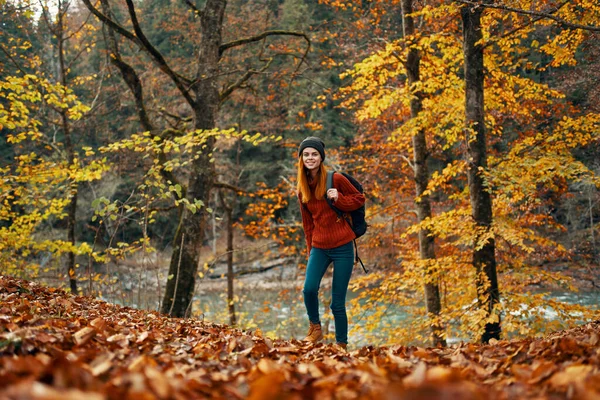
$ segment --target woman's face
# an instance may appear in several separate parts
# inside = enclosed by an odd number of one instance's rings
[[[317,150],[313,148],[308,147],[303,150],[302,155],[303,163],[305,167],[311,172],[318,169],[322,161],[320,154]]]

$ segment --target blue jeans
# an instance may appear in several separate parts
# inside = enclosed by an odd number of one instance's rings
[[[333,249],[319,249],[312,246],[308,261],[303,291],[305,305],[307,310],[309,321],[315,324],[320,324],[318,294],[321,281],[330,264],[333,262],[334,266],[332,288],[332,298],[330,307],[334,318],[335,328],[336,342],[343,343],[347,343],[348,323],[345,304],[347,290],[354,264],[354,254],[353,241]]]

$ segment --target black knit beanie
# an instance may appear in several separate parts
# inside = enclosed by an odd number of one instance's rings
[[[325,145],[323,141],[318,137],[306,137],[301,143],[298,150],[298,154],[299,158],[302,154],[302,151],[306,148],[313,148],[317,150],[320,154],[323,162],[325,159]]]

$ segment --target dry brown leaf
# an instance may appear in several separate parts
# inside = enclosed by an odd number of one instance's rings
[[[405,385],[409,387],[413,387],[421,385],[425,381],[427,372],[427,367],[424,362],[420,362],[413,370],[409,375],[405,377],[402,381]]]
[[[452,354],[450,358],[451,360],[451,366],[456,368],[465,367],[469,365],[470,365],[470,360],[468,360],[461,350],[457,350]]]
[[[270,374],[280,369],[280,367],[275,361],[268,359],[264,358],[259,361],[257,365],[257,369],[264,374]]]
[[[96,357],[89,366],[92,375],[97,376],[101,375],[107,372],[112,366],[112,361],[115,356],[113,353],[104,353]]]
[[[227,348],[228,352],[233,352],[236,348],[238,344],[236,338],[232,338],[229,342]]]
[[[563,371],[556,372],[550,379],[550,383],[553,387],[557,388],[567,386],[573,384],[577,384],[582,382],[586,379],[589,374],[593,373],[596,369],[596,367],[589,365],[573,365],[568,367]]]
[[[531,377],[532,371],[531,366],[527,365],[517,364],[513,364],[510,368],[510,372],[520,381],[526,381],[530,379]]]
[[[225,370],[221,371],[213,372],[210,375],[209,373],[211,381],[216,382],[227,382],[231,380],[231,375],[229,371]]]
[[[264,338],[264,342],[267,346],[270,350],[271,349],[274,347],[272,340],[267,337],[268,338]]]
[[[262,357],[266,356],[269,352],[270,350],[268,346],[263,342],[258,342],[252,349],[252,350],[251,354],[256,357]]]
[[[3,360],[2,365],[3,369],[10,371],[15,374],[22,375],[32,374],[37,375],[41,373],[44,369],[47,364],[42,361],[39,357],[27,356],[22,357],[15,357],[7,358]]]
[[[32,382],[22,381],[20,384],[7,388],[6,393],[7,398],[12,399],[56,400],[106,400],[105,396],[101,394],[88,391],[84,391],[76,389],[70,389],[60,390],[39,382]]]
[[[96,331],[95,328],[91,327],[86,327],[81,329],[73,335],[73,339],[75,343],[75,344],[80,346],[86,343],[96,335]]]
[[[144,368],[144,372],[147,378],[147,384],[157,396],[160,399],[165,399],[169,397],[171,391],[171,387],[167,378],[163,373],[154,367],[147,366]]]
[[[143,331],[137,336],[136,343],[138,344],[142,343],[148,338],[149,334],[149,332],[147,331]]]
[[[119,333],[111,336],[106,339],[106,341],[110,343],[114,343],[120,346],[121,347],[128,347],[129,343],[128,337],[123,334]]]
[[[275,347],[269,351],[271,352],[269,353],[277,353],[281,354],[288,353],[299,353],[299,348],[295,346],[287,346],[285,347]]]
[[[452,378],[456,378],[457,375],[452,369],[441,366],[433,366],[427,370],[426,375],[426,380],[430,382],[437,383],[442,383],[447,382],[452,380]]]
[[[335,374],[328,375],[314,381],[312,385],[313,387],[323,389],[329,389],[331,390],[336,388],[341,379],[341,374],[339,373],[333,373]]]
[[[303,374],[307,374],[314,378],[320,378],[326,375],[319,369],[317,365],[313,363],[300,363],[296,368],[299,373]]]
[[[546,361],[542,361],[533,367],[533,371],[532,371],[530,380],[527,382],[530,384],[536,384],[553,374],[558,368],[554,362]]]
[[[99,332],[103,332],[107,327],[107,323],[102,317],[98,317],[96,318],[90,322],[90,326],[94,327]]]
[[[238,344],[243,350],[254,347],[255,343],[253,339],[247,335],[243,335],[237,339],[238,343]]]
[[[421,348],[416,348],[418,349],[413,352],[413,356],[417,357],[426,361],[437,361],[439,357],[434,353],[425,349]]]
[[[258,378],[257,380],[251,383],[249,397],[246,399],[251,400],[255,400],[278,399],[282,391],[282,384],[285,378],[284,375],[276,372],[272,372]]]
[[[548,343],[544,341],[533,341],[532,343],[531,341],[528,351],[528,355],[534,357],[538,355],[544,351],[545,349],[549,347]]]
[[[393,354],[390,349],[387,353],[387,358],[401,368],[410,368],[414,366],[415,364],[401,357],[399,357]]]
[[[249,355],[253,350],[253,347],[250,347],[237,353],[238,355],[245,356]]]
[[[133,372],[137,372],[142,371],[144,367],[149,366],[156,366],[157,364],[155,360],[145,355],[140,355],[130,363],[127,369],[129,371]]]
[[[36,340],[42,343],[53,343],[58,341],[59,340],[56,336],[48,334],[44,332],[41,332],[37,334],[36,333],[35,338]]]
[[[141,395],[149,391],[149,387],[147,386],[145,377],[142,373],[138,372],[130,373],[121,376],[114,382],[119,386],[126,387],[130,393],[134,393],[135,398],[140,398]],[[152,397],[145,397],[149,399]]]

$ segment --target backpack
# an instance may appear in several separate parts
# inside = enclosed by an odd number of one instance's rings
[[[365,206],[364,204],[359,208],[346,214],[334,206],[330,199],[326,198],[327,202],[332,209],[336,212],[339,217],[347,221],[357,238],[358,238],[365,234],[368,226],[365,219]],[[343,175],[360,193],[364,193],[364,190],[361,184],[352,176],[344,172],[332,171],[327,171],[327,190],[333,188],[333,174],[337,172]],[[358,254],[358,249],[356,244],[356,240],[354,240],[355,254],[355,261],[359,261],[366,274],[368,272]],[[346,216],[350,214],[350,219]]]

